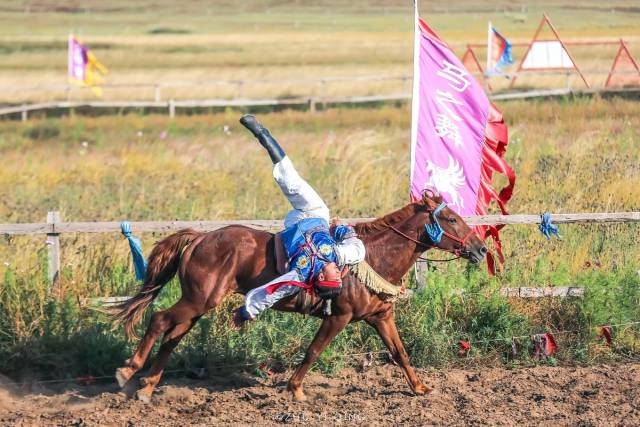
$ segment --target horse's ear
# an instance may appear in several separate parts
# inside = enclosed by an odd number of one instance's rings
[[[423,191],[422,196],[422,203],[432,208],[442,203],[443,199],[441,195],[434,188],[428,188]]]

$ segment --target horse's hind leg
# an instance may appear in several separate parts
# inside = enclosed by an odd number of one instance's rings
[[[127,360],[124,366],[116,370],[116,378],[120,387],[123,387],[136,372],[142,368],[147,359],[154,344],[159,337],[173,326],[172,319],[171,309],[157,312],[152,315],[149,325],[145,333],[132,357]]]
[[[417,395],[423,395],[431,391],[431,388],[426,387],[419,379],[410,363],[409,358],[397,330],[394,317],[393,312],[390,310],[380,315],[367,320],[367,323],[374,327],[388,349],[394,361],[399,364],[412,391]]]
[[[190,331],[202,314],[200,314],[178,324],[166,333],[165,336],[147,376],[141,380],[143,387],[136,392],[136,397],[142,401],[148,403],[155,388],[159,382],[164,371],[165,364],[172,352],[186,334]]]
[[[171,325],[165,333],[159,350],[147,376],[141,380],[143,387],[135,394],[139,399],[146,402],[149,402],[154,389],[160,380],[166,363],[172,352],[182,339],[190,330],[200,317],[210,309],[219,305],[223,298],[229,291],[229,286],[218,286],[211,293],[206,301],[201,304],[195,304],[190,302],[183,298],[167,311],[171,314]],[[229,277],[221,277],[221,283],[231,283]]]
[[[301,401],[306,399],[302,385],[302,381],[309,368],[317,359],[326,347],[349,322],[351,319],[351,315],[331,316],[323,319],[321,326],[307,350],[304,360],[299,366],[291,378],[288,385],[288,390],[292,392],[295,400]]]

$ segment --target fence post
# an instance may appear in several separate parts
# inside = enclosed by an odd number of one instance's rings
[[[316,113],[316,102],[314,98],[309,98],[309,102],[308,100],[309,106],[309,111],[312,113]]]
[[[169,114],[170,118],[175,118],[175,104],[173,99],[172,99],[168,101],[169,110]]]
[[[51,232],[47,233],[47,238],[46,242],[48,251],[48,278],[52,285],[54,285],[58,282],[59,278],[61,262],[60,259],[61,254],[60,249],[59,233],[56,232],[56,225],[61,221],[61,217],[59,211],[49,211],[47,214],[47,224],[51,224]]]
[[[28,110],[26,109],[26,105],[23,105],[23,109],[24,108],[21,112],[21,120],[22,122],[26,122],[28,118]]]
[[[426,276],[428,272],[428,262],[419,260],[415,264],[415,275],[417,287],[417,291],[421,291],[426,285]]]

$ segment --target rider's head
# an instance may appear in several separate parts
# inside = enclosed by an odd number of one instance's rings
[[[318,275],[318,281],[334,281],[341,282],[341,271],[335,262],[329,262],[328,264],[327,262]]]

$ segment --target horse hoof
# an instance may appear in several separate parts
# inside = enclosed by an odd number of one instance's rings
[[[123,388],[129,380],[130,379],[132,375],[126,375],[125,370],[126,368],[118,368],[115,373],[115,377],[120,388]]]
[[[298,390],[291,390],[293,397],[294,400],[298,402],[302,402],[307,400],[307,398],[305,394],[301,389],[296,389]]]
[[[434,389],[430,387],[428,387],[422,384],[419,384],[415,387],[414,392],[415,394],[419,396],[422,396],[429,393]]]
[[[151,393],[144,391],[144,389],[143,389],[136,391],[136,398],[142,402],[148,405],[151,401]]]

